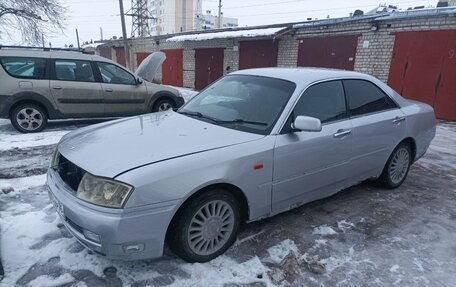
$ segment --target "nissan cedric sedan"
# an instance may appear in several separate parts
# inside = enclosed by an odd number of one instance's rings
[[[165,243],[179,256],[188,262],[206,262],[223,253],[235,241],[240,225],[274,215],[314,200],[321,199],[367,179],[374,179],[385,188],[398,188],[406,178],[410,165],[423,156],[435,134],[435,116],[432,108],[425,104],[404,99],[381,81],[364,74],[337,70],[301,68],[265,68],[238,71],[222,78],[200,93],[176,112],[170,111],[127,118],[90,126],[71,132],[62,138],[53,157],[47,180],[50,198],[69,231],[86,247],[109,258],[130,260],[161,257]]]

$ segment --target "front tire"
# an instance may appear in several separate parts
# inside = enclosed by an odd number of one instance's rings
[[[399,187],[403,183],[406,178],[411,164],[412,158],[412,154],[411,149],[409,144],[405,143],[400,143],[395,149],[388,160],[378,181],[381,186],[388,189],[393,189]]]
[[[10,118],[11,122],[15,129],[22,133],[33,133],[42,131],[46,125],[48,120],[46,112],[43,108],[35,104],[29,103],[25,103],[19,105],[15,107],[11,114]]]
[[[180,257],[188,262],[206,262],[211,260],[223,253],[232,245],[236,238],[240,224],[240,205],[234,196],[230,193],[226,191],[217,189],[200,195],[195,198],[188,204],[184,208],[177,216],[168,236],[168,242],[171,249]]]
[[[176,106],[174,102],[170,99],[166,98],[162,99],[159,99],[154,105],[152,109],[152,112],[161,112],[176,108]]]

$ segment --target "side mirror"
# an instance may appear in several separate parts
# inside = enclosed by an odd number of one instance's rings
[[[143,81],[140,77],[136,77],[136,84],[139,85],[143,83]]]
[[[321,121],[318,119],[313,117],[303,116],[297,116],[292,124],[292,128],[296,130],[303,131],[314,132],[318,132],[322,130]]]

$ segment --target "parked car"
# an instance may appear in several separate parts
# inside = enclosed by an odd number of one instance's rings
[[[241,224],[265,218],[330,195],[367,179],[375,179],[386,188],[398,188],[405,180],[411,164],[423,156],[435,134],[435,118],[433,109],[429,105],[404,99],[385,84],[371,76],[355,72],[321,69],[306,69],[265,68],[238,71],[222,78],[201,92],[176,112],[170,111],[121,119],[79,129],[64,136],[57,147],[47,177],[50,197],[67,228],[85,246],[110,258],[127,260],[160,257],[166,241],[177,255],[190,262],[205,262],[223,253],[234,241]]]
[[[0,49],[0,114],[0,118],[10,118],[12,125],[19,131],[25,133],[38,132],[44,129],[48,119],[58,119],[88,117],[113,117],[128,116],[160,111],[179,107],[185,102],[178,90],[143,80],[141,74],[135,75],[116,63],[102,57],[75,52],[27,50],[21,49]],[[142,70],[149,71],[148,76],[153,76],[163,62],[151,61],[150,65],[145,65]]]

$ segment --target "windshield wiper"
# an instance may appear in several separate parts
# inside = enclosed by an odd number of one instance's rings
[[[253,121],[248,121],[241,119],[237,119],[233,120],[226,121],[222,120],[218,120],[217,123],[222,124],[247,124],[256,125],[267,126],[268,124],[263,122]]]
[[[267,126],[268,124],[263,122],[251,121],[247,121],[242,119],[226,120],[221,120],[207,116],[199,112],[189,111],[179,111],[180,114],[192,116],[200,118],[207,119],[217,124],[247,124],[256,125]]]
[[[192,116],[200,118],[207,119],[215,123],[217,123],[220,121],[216,119],[205,115],[199,112],[187,111],[179,111],[178,113],[185,115]]]

